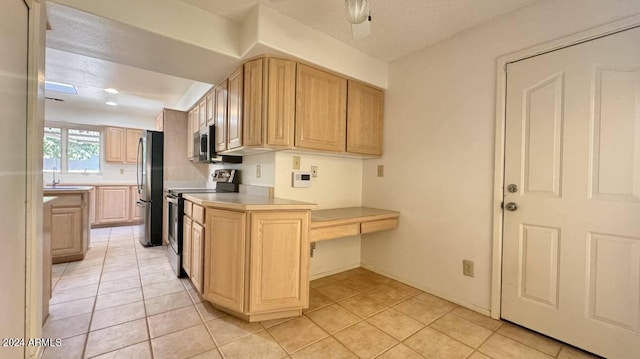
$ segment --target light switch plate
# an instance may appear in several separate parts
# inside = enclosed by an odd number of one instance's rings
[[[380,177],[384,177],[384,165],[378,165],[377,168],[377,176]]]
[[[293,156],[292,159],[292,169],[297,170],[301,169],[300,168],[300,156]]]

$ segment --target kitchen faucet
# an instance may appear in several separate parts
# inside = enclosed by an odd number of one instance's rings
[[[54,166],[52,170],[53,170],[52,175],[53,173],[52,186],[53,187],[55,187],[57,183],[58,184],[60,183],[60,179],[56,180],[55,176],[57,168]]]

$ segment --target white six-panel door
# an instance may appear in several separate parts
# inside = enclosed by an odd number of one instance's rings
[[[507,68],[507,97],[505,159],[505,205],[512,203],[504,213],[502,293],[502,318],[609,358],[640,358],[640,29],[636,28],[510,64]],[[506,189],[511,184],[518,186],[512,193]]]

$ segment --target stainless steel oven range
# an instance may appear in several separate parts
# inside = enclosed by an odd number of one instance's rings
[[[184,212],[184,194],[225,192],[238,192],[238,170],[223,170],[216,170],[214,174],[214,178],[216,182],[216,188],[169,188],[166,196],[168,208],[168,242],[167,250],[169,261],[175,273],[179,277],[185,275],[182,266],[183,220]]]

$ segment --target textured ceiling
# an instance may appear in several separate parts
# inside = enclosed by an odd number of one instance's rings
[[[344,0],[181,0],[237,22],[242,21],[252,7],[259,3],[272,8],[313,28],[329,35],[347,44],[382,60],[391,61],[447,38],[467,29],[540,0],[370,0],[372,19],[372,32],[368,37],[356,40],[352,39],[350,25],[345,16]]]
[[[155,34],[130,26],[54,3],[48,3],[48,16],[53,29],[47,33],[46,79],[52,81],[70,83],[78,87],[79,95],[51,93],[45,95],[65,99],[64,105],[126,112],[154,116],[164,107],[174,107],[191,86],[198,87],[201,83],[180,78],[216,83],[235,66],[237,59]],[[372,17],[372,32],[366,39],[352,40],[350,25],[345,16],[344,0],[175,0],[190,4],[237,22],[241,23],[254,6],[262,4],[364,52],[386,61],[392,61],[472,27],[539,0],[370,0]],[[108,86],[119,88],[122,92],[115,96],[104,93],[103,88]],[[120,105],[116,109],[103,103],[114,98]]]
[[[49,48],[46,53],[46,65],[45,72],[46,80],[70,84],[76,87],[78,95],[68,94],[46,90],[45,96],[64,100],[65,106],[87,108],[102,111],[119,111],[125,113],[154,117],[165,107],[174,107],[194,83],[193,81],[128,66],[81,55],[70,53]],[[108,94],[103,90],[108,87],[119,89],[119,94]],[[106,105],[105,101],[115,101],[119,105],[115,107]],[[51,120],[65,120],[63,119],[47,119]]]

